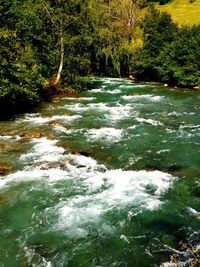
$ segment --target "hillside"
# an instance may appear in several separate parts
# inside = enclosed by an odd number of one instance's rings
[[[160,10],[165,11],[172,15],[173,20],[179,24],[184,25],[189,25],[200,24],[200,14],[199,16],[200,10],[200,0],[190,0],[173,0],[167,4],[162,6],[158,6],[159,11]]]

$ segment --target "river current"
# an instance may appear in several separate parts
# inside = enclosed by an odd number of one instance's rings
[[[94,78],[94,89],[83,92],[78,96],[56,99],[51,103],[45,103],[31,113],[20,115],[8,121],[0,121],[0,163],[6,163],[12,168],[12,172],[0,178],[0,266],[7,267],[43,266],[48,267],[142,267],[159,266],[163,263],[170,267],[170,256],[175,250],[181,253],[180,240],[192,247],[196,246],[200,240],[200,117],[200,93],[195,91],[164,88],[160,85],[151,83],[134,83],[124,79]],[[192,256],[182,254],[182,261],[187,262]]]

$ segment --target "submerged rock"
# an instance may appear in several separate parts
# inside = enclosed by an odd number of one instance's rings
[[[62,115],[67,116],[71,116],[71,113],[70,112],[66,112]]]
[[[145,165],[145,170],[149,172],[152,172],[158,170],[158,168],[156,166],[152,165],[147,165],[146,167]]]
[[[62,124],[58,121],[54,121],[49,124],[51,126],[62,126]]]
[[[168,172],[174,172],[179,171],[183,169],[184,169],[184,167],[180,165],[174,164],[172,165],[170,165],[167,169]]]
[[[54,136],[49,134],[45,134],[44,137],[49,140],[55,140],[56,138]]]
[[[48,163],[42,163],[41,165],[39,164],[35,166],[40,170],[47,170],[55,168],[60,168],[60,163],[55,162],[52,162]]]
[[[19,144],[25,144],[29,143],[31,139],[30,140],[30,136],[29,138],[23,138],[18,141]]]
[[[91,129],[100,129],[102,127],[99,125],[95,125],[97,124],[93,125],[92,124]]]
[[[113,159],[113,157],[112,156],[108,156],[103,159],[106,161],[112,161]]]
[[[8,174],[12,171],[12,168],[6,163],[0,163],[0,176],[4,176]]]
[[[133,75],[129,75],[128,80],[130,80],[135,81],[135,77],[134,79]]]
[[[32,138],[36,138],[37,139],[42,137],[42,134],[38,132],[34,133],[33,132]]]
[[[3,204],[9,201],[8,200],[6,197],[2,196],[0,196],[0,204]]]
[[[129,93],[128,96],[139,96],[139,94],[134,92],[133,93]]]
[[[18,134],[20,136],[18,137],[25,138],[30,138],[29,134],[25,133],[27,132],[23,132]]]

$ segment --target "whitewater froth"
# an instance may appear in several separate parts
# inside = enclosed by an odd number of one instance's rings
[[[158,208],[162,203],[160,197],[172,184],[175,178],[169,174],[158,171],[150,172],[144,171],[125,171],[121,169],[115,170],[107,170],[105,166],[99,164],[92,159],[88,159],[83,156],[73,155],[74,162],[73,165],[68,164],[67,169],[71,174],[69,176],[79,179],[80,183],[79,185],[82,190],[82,194],[78,194],[71,198],[61,202],[54,207],[46,210],[47,214],[56,214],[57,220],[52,227],[54,231],[64,229],[68,230],[66,233],[69,237],[78,238],[87,236],[88,232],[88,225],[95,225],[99,223],[108,212],[116,210],[122,210],[126,209],[127,211],[137,209],[143,210],[144,209],[153,210]],[[75,167],[81,165],[81,167]]]

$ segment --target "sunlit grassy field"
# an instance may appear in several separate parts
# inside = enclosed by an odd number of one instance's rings
[[[200,0],[172,0],[167,4],[162,6],[158,6],[158,9],[165,11],[172,15],[173,20],[177,23],[181,25],[189,25],[200,24]]]

